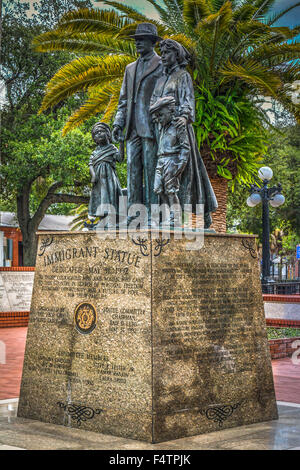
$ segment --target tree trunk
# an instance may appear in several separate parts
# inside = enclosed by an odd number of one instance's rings
[[[34,232],[32,233],[28,233],[26,238],[24,240],[24,234],[23,237],[23,262],[24,266],[31,267],[35,267],[37,248],[37,237]]]
[[[66,203],[87,204],[89,200],[89,197],[62,193],[55,193],[55,190],[64,185],[62,182],[55,182],[49,187],[47,195],[41,202],[34,215],[31,217],[29,209],[29,202],[31,186],[33,181],[30,181],[23,186],[22,190],[17,197],[17,216],[23,239],[23,258],[24,266],[35,266],[37,250],[37,239],[36,232],[49,206],[54,203]]]
[[[211,228],[215,230],[216,232],[221,233],[226,233],[226,222],[227,204],[228,184],[228,180],[220,177],[216,178],[210,178],[211,183],[217,199],[218,204],[218,208],[212,215],[213,222]]]

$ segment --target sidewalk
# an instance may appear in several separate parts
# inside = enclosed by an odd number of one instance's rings
[[[281,359],[272,361],[273,374],[274,378],[276,397],[276,399],[281,401],[295,403],[300,404],[300,364],[297,365],[293,364],[291,358],[285,358]]]
[[[16,418],[17,400],[9,403],[0,403],[0,450],[110,450],[112,455],[116,455],[114,451],[150,450],[155,451],[167,450],[174,453],[180,450],[188,451],[193,450],[300,450],[300,405],[288,406],[278,402],[279,420],[265,422],[222,430],[215,432],[179,439],[157,444],[151,444],[139,441],[103,434],[62,426],[44,423],[37,421],[20,418]]]
[[[79,429],[64,427],[16,417],[25,346],[27,328],[8,328],[0,330],[0,340],[6,344],[6,364],[0,364],[0,450],[21,450],[25,449],[58,450],[66,449],[75,450],[171,450],[271,450],[300,450],[300,364],[294,366],[290,358],[273,361],[273,367],[276,397],[278,401],[279,420],[255,424],[167,442],[159,444],[150,444],[128,439],[85,431]]]
[[[19,327],[15,328],[6,328],[0,329],[0,340],[6,344],[6,365],[0,364],[0,400],[19,397],[20,384],[21,380],[23,363],[27,329],[28,328]],[[300,365],[294,365],[289,357],[272,361],[276,396],[276,399],[280,401],[300,404]]]
[[[25,347],[27,331],[27,327],[17,327],[13,328],[0,328],[0,340],[6,345],[6,359],[5,364],[0,363],[0,400],[19,397],[19,393],[21,381]]]

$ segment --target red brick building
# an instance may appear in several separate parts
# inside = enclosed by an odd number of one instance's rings
[[[14,268],[23,266],[23,255],[22,234],[20,228],[19,228],[17,219],[14,213],[8,212],[0,212],[0,267],[12,267]],[[62,231],[70,230],[70,225],[73,219],[73,216],[47,215],[46,214],[38,229],[41,231],[51,231],[55,230]]]

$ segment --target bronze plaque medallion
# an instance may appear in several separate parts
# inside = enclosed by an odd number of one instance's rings
[[[95,307],[91,303],[83,302],[76,306],[75,312],[74,319],[77,331],[82,334],[89,334],[95,329],[97,320],[97,316]]]

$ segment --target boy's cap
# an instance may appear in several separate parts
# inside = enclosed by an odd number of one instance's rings
[[[161,98],[160,98],[151,106],[149,110],[151,115],[152,114],[154,113],[158,110],[165,106],[170,105],[174,105],[175,107],[176,102],[174,97],[172,96],[166,96]]]

